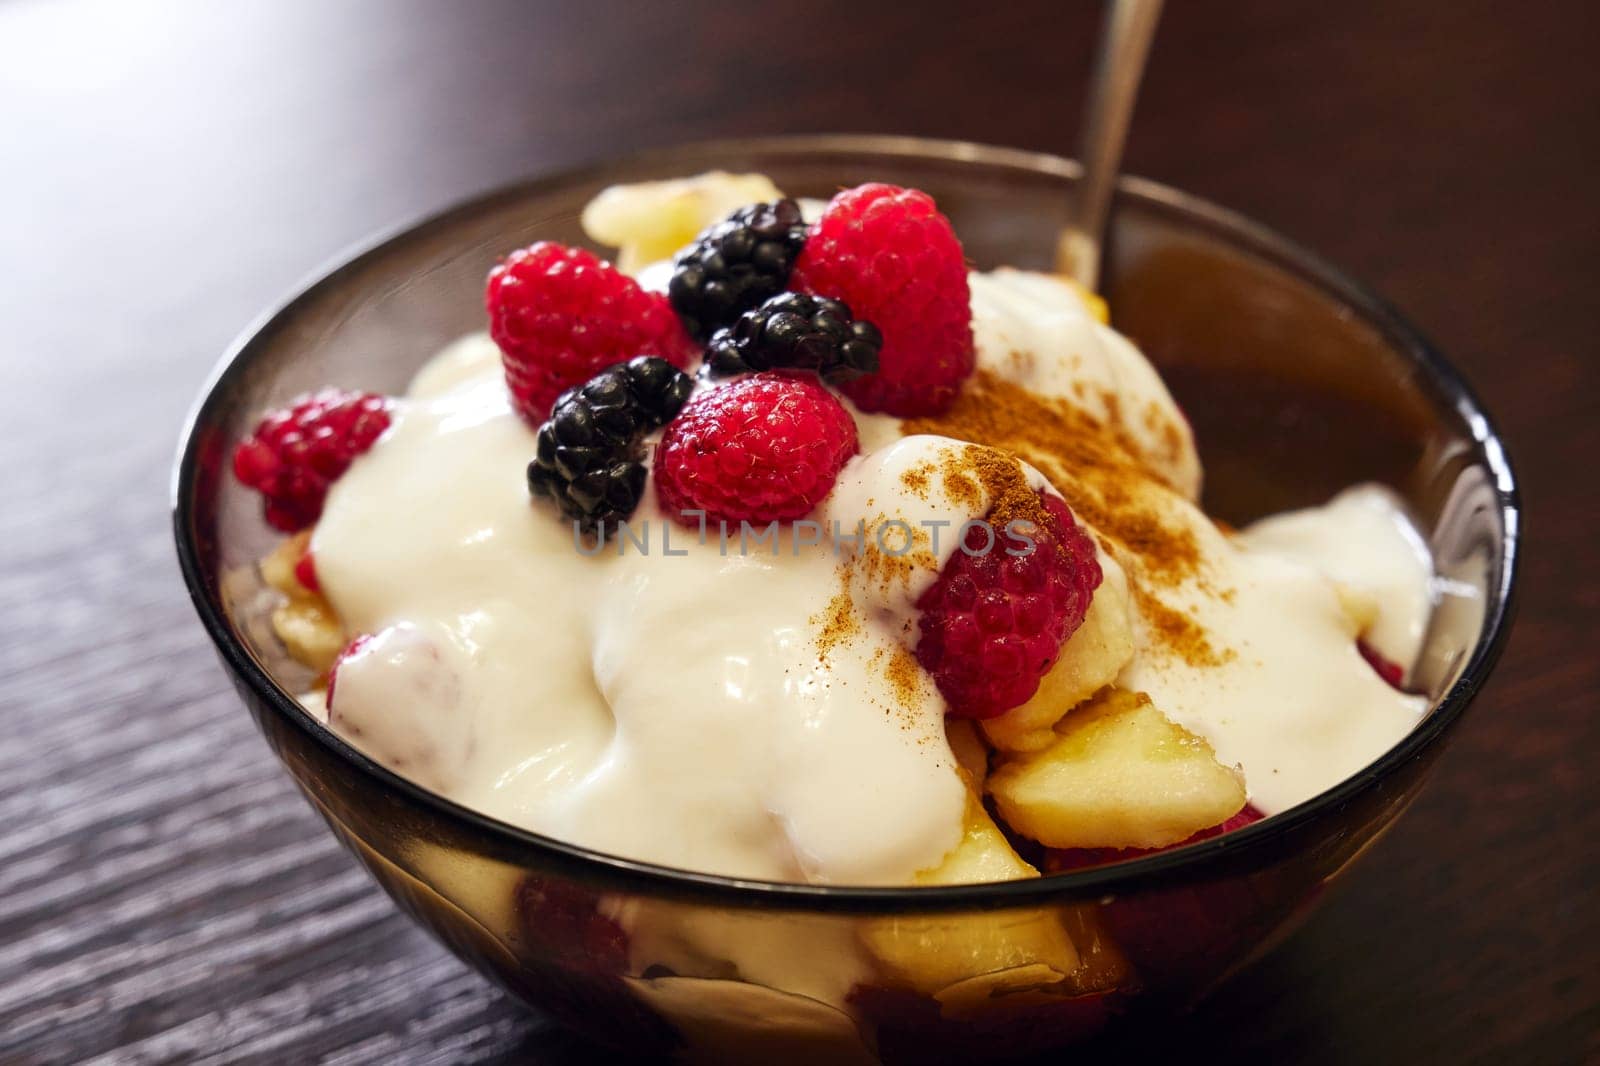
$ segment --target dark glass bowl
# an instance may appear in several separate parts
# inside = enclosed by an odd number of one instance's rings
[[[292,696],[309,680],[271,636],[257,561],[275,544],[256,499],[229,476],[229,453],[263,410],[322,384],[398,392],[422,362],[452,338],[483,327],[482,278],[501,252],[543,238],[584,245],[578,212],[603,185],[723,169],[767,172],[789,194],[826,197],[839,187],[875,179],[924,188],[939,200],[978,266],[1047,267],[1079,168],[1058,157],[946,141],[827,136],[696,144],[561,173],[489,194],[386,238],[325,273],[250,330],[214,371],[185,432],[173,486],[177,552],[192,599],[245,703],[306,796],[397,902],[472,964],[524,999],[610,1047],[737,1061],[972,1061],[1066,1045],[1123,1016],[1185,1004],[1276,942],[1404,809],[1495,660],[1506,636],[1518,540],[1518,498],[1506,454],[1485,412],[1457,373],[1389,306],[1310,254],[1248,220],[1154,183],[1124,178],[1117,192],[1104,280],[1115,323],[1155,361],[1194,423],[1208,471],[1207,509],[1232,523],[1323,500],[1354,481],[1386,482],[1407,500],[1436,553],[1442,594],[1414,677],[1433,699],[1431,713],[1394,748],[1334,789],[1273,818],[1218,838],[1120,865],[1005,884],[867,889],[747,882],[642,864],[542,837],[455,805],[383,769],[302,711]],[[1016,963],[1038,936],[1064,937],[1051,965]]]

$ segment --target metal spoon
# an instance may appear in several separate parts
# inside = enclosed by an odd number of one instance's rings
[[[1128,128],[1150,45],[1162,9],[1162,0],[1113,0],[1100,40],[1091,90],[1086,107],[1079,153],[1084,170],[1067,224],[1057,242],[1056,269],[1092,291],[1098,288],[1101,252],[1108,212]]]

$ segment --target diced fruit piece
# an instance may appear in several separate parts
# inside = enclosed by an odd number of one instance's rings
[[[1094,594],[1082,625],[1066,642],[1056,663],[1041,680],[1038,691],[1025,703],[981,724],[986,738],[998,749],[1014,752],[1038,751],[1057,740],[1052,728],[1076,706],[1113,682],[1134,653],[1126,579],[1120,567],[1108,559],[1102,565],[1104,579]]]
[[[330,671],[327,693],[328,725],[356,743],[367,755],[425,787],[445,792],[459,782],[476,747],[471,662],[445,629],[435,624],[402,622],[356,639],[341,653]]]
[[[270,616],[273,630],[293,659],[319,673],[329,669],[345,645],[345,638],[338,619],[328,604],[319,596],[309,595],[302,598],[293,598],[275,608]]]
[[[1061,921],[1075,947],[1079,957],[1079,966],[1068,975],[1067,986],[1077,994],[1103,992],[1125,986],[1131,977],[1129,962],[1105,927],[1102,907],[1092,904],[1084,904],[1060,909]]]
[[[1307,910],[1326,885],[1321,868],[1307,868],[1306,864],[1286,864],[1253,874],[1226,876],[1219,879],[1131,893],[1106,904],[1100,913],[1103,924],[1141,980],[1156,986],[1203,987],[1271,947]]]
[[[1045,854],[1044,869],[1050,873],[1058,873],[1127,861],[1163,851],[1170,850],[1222,835],[1260,820],[1265,817],[1263,812],[1248,803],[1244,808],[1218,825],[1201,830],[1186,839],[1162,848],[1140,849],[1096,848],[1050,849]]]
[[[788,284],[792,267],[806,240],[806,230],[798,204],[785,198],[772,203],[757,203],[742,208],[699,235],[693,244],[675,258],[667,296],[690,336],[703,341],[784,290]]]
[[[1069,938],[1052,911],[1037,910],[882,918],[865,921],[862,934],[869,951],[880,961],[887,976],[929,994],[970,979],[988,976],[1000,987],[1015,987],[1005,972],[1027,967],[1023,977],[1030,986],[1057,982],[1078,966],[1078,956]],[[983,883],[1036,877],[1038,872],[1016,853],[974,794],[969,799],[962,840],[938,867],[916,874],[915,883],[929,885]]]
[[[994,532],[1011,524],[991,511],[986,522],[969,525],[963,548],[949,557],[935,582],[918,600],[919,622],[916,658],[937,684],[953,715],[981,719],[993,717],[1025,703],[1036,693],[1041,679],[1058,660],[1065,642],[1079,629],[1102,575],[1094,545],[1058,496],[1041,490],[1027,519],[1035,546],[1025,554],[1010,555]],[[1028,500],[1034,497],[1015,458],[986,472],[985,478],[1012,477]]]
[[[951,717],[947,717],[945,722],[947,739],[959,769],[966,777],[970,787],[980,791],[987,776],[989,750],[973,721]]]
[[[878,372],[845,383],[841,389],[862,409],[905,417],[938,413],[948,407],[975,365],[968,278],[962,248],[948,220],[925,192],[874,183],[843,191],[834,197],[809,234],[790,283],[796,290],[843,300],[857,317],[871,322],[883,333]]]
[[[232,468],[239,481],[263,494],[265,519],[275,528],[289,533],[305,529],[319,519],[329,489],[359,455],[367,451],[390,424],[389,399],[378,394],[347,392],[329,388],[297,398],[288,407],[268,413],[235,450]]]
[[[1006,761],[991,775],[989,786],[1002,817],[1016,831],[1053,848],[1155,848],[1175,843],[1238,812],[1247,802],[1241,773],[1219,764],[1208,742],[1168,720],[1144,694],[1111,688],[1072,712],[1056,726],[1057,739],[1047,748]]]
[[[295,578],[300,585],[311,592],[320,592],[320,583],[316,573],[314,556],[308,547],[295,564],[293,570]]]
[[[602,371],[581,386],[564,392],[557,400],[550,418],[538,428],[535,456],[526,470],[530,494],[554,501],[563,516],[586,532],[604,532],[603,525],[627,520],[643,497],[647,475],[639,438],[666,423],[679,412],[693,389],[692,379],[670,363],[655,356],[640,356]]]
[[[708,344],[707,365],[718,376],[785,368],[815,371],[829,383],[837,384],[877,370],[882,337],[872,323],[854,319],[848,307],[839,300],[786,291],[743,313],[732,326],[719,329]]]
[[[705,521],[727,523],[785,521],[804,517],[829,493],[846,461],[859,450],[855,420],[834,395],[813,377],[794,372],[777,371],[751,375],[693,396],[667,428],[655,452],[654,475],[661,506],[670,518],[694,529],[701,522],[694,512],[703,512]]]
[[[964,817],[963,838],[938,866],[915,874],[915,883],[926,885],[988,883],[1037,877],[1039,873],[1016,853],[975,795],[970,798]]]
[[[345,645],[345,637],[340,622],[332,608],[317,589],[308,586],[304,579],[304,560],[310,558],[311,530],[305,530],[282,541],[260,564],[260,573],[265,584],[288,597],[287,601],[277,606],[270,616],[274,632],[294,660],[319,673],[329,669]]]
[[[525,932],[531,942],[544,951],[594,971],[624,973],[629,965],[627,933],[615,919],[602,912],[600,896],[583,884],[554,877],[546,878],[529,874],[520,888],[517,901],[525,921]]]
[[[782,192],[764,175],[713,171],[687,178],[611,186],[601,191],[583,210],[581,221],[585,233],[597,243],[618,248],[617,267],[631,274],[649,263],[668,258],[695,238],[702,230],[745,205],[782,199]]]
[[[311,530],[305,530],[284,539],[260,562],[260,571],[263,581],[270,587],[290,597],[304,596],[313,591],[301,580],[297,571],[299,562],[310,550]]]
[[[1065,279],[1069,285],[1082,302],[1091,316],[1104,325],[1108,325],[1110,320],[1108,304],[1102,297],[1090,289],[1075,280]]]
[[[973,790],[969,790],[963,817],[963,833],[956,846],[935,866],[916,872],[913,883],[924,885],[991,883],[1039,877],[1037,870],[1017,853],[988,812],[979,794]]]
[[[1386,683],[1396,690],[1404,691],[1405,668],[1388,659],[1365,641],[1358,641],[1358,650],[1364,659]]]
[[[671,1026],[630,991],[624,977],[631,973],[628,931],[607,912],[606,897],[587,884],[554,876],[528,875],[516,894],[516,904],[521,916],[522,965],[512,977],[513,988],[565,1023],[631,1055],[648,1054],[654,1057],[670,1053],[681,1040]]]
[[[539,242],[511,253],[489,272],[485,292],[490,334],[501,350],[507,383],[515,408],[532,427],[546,420],[557,397],[612,365],[643,355],[655,355],[680,368],[687,366],[696,351],[664,296],[641,289],[638,284],[589,252],[551,242]]]

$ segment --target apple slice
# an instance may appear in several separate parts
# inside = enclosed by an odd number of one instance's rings
[[[983,976],[1008,990],[1015,990],[1019,976],[1030,986],[1042,986],[1061,981],[1078,966],[1078,954],[1055,912],[1041,909],[1018,912],[938,914],[874,919],[863,923],[863,939],[869,951],[880,961],[887,977],[927,994]],[[929,885],[982,883],[1038,877],[1037,870],[1017,855],[974,793],[968,800],[962,840],[940,865],[915,875],[915,883]]]
[[[596,242],[618,248],[617,268],[625,273],[634,273],[647,264],[670,257],[710,225],[722,221],[737,209],[758,202],[772,202],[783,195],[765,175],[713,171],[687,178],[611,186],[603,190],[582,209],[581,224],[586,234]]]
[[[1165,718],[1145,694],[1107,688],[1056,725],[1054,742],[1044,750],[1014,756],[994,770],[988,785],[1002,817],[1016,831],[1053,848],[1156,848],[1175,843],[1236,814],[1247,801],[1241,772],[1221,765],[1207,742]]]
[[[1104,576],[1079,629],[1068,639],[1057,662],[1042,679],[1036,693],[1028,701],[996,717],[980,723],[989,742],[1002,751],[1027,752],[1045,749],[1057,739],[1052,729],[1070,710],[1113,682],[1134,652],[1126,578],[1118,564],[1102,554],[1101,563]]]
[[[980,793],[988,774],[989,750],[974,721],[950,716],[945,721],[947,739],[959,771],[965,779],[969,787]]]
[[[318,592],[305,586],[298,578],[296,567],[308,550],[311,532],[307,530],[285,539],[260,563],[260,575],[269,587],[283,594],[285,600],[274,608],[271,614],[272,629],[292,659],[319,673],[326,672],[348,642],[336,613],[326,599]]]

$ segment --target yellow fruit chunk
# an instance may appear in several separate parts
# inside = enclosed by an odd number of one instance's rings
[[[1109,310],[1107,302],[1096,293],[1075,280],[1067,278],[1065,279],[1081,300],[1090,314],[1102,324],[1109,325]]]
[[[327,672],[346,643],[336,615],[320,597],[290,600],[274,609],[271,617],[273,629],[293,659],[319,673]]]
[[[1144,694],[1109,688],[1071,713],[1054,728],[1058,738],[1046,749],[1016,756],[995,769],[988,783],[1001,815],[1014,830],[1052,847],[1156,848],[1176,843],[1237,813],[1247,801],[1241,773],[1219,764],[1209,743],[1167,719]]]
[[[1038,877],[1038,871],[1018,855],[975,795],[971,795],[964,816],[963,837],[954,850],[948,854],[939,866],[915,874],[914,883],[928,885],[943,885],[993,882]]]
[[[1125,575],[1113,561],[1102,560],[1104,576],[1079,629],[1068,639],[1056,664],[1041,680],[1038,691],[1027,702],[981,724],[988,741],[1001,751],[1024,752],[1043,750],[1057,739],[1052,729],[1070,710],[1112,682],[1132,657],[1134,648]]]
[[[959,770],[964,774],[970,787],[980,792],[987,776],[989,751],[974,722],[970,720],[947,717],[946,722],[947,739]]]
[[[1074,995],[1105,991],[1122,985],[1130,980],[1133,972],[1126,958],[1102,925],[1098,908],[1092,905],[1081,905],[1064,909],[1061,916],[1062,923],[1076,947],[1080,962],[1079,967],[1068,975],[1068,984]]]
[[[1032,988],[1057,982],[1078,967],[1078,955],[1060,922],[1051,911],[1041,909],[1016,912],[913,916],[869,920],[863,923],[863,938],[868,949],[879,961],[888,977],[930,994],[961,982],[987,977],[994,988],[1016,989],[1019,979]],[[974,794],[968,802],[962,840],[938,867],[916,874],[915,883],[926,885],[980,883],[1038,877],[1038,872],[1015,852]]]
[[[629,274],[648,264],[669,257],[695,238],[704,228],[723,219],[742,206],[781,199],[783,193],[764,175],[712,171],[689,178],[611,186],[603,190],[585,206],[581,219],[585,234],[598,243],[619,248],[615,265]]]
[[[306,552],[312,532],[307,530],[285,539],[260,564],[261,577],[268,586],[285,595],[288,599],[273,610],[271,620],[273,630],[293,659],[319,673],[327,672],[346,643],[341,623],[330,604],[318,593],[301,584],[295,574],[295,566]]]
[[[300,598],[317,595],[301,584],[295,574],[294,569],[309,547],[311,530],[304,530],[285,539],[260,562],[260,571],[263,581],[270,587],[290,597]]]

